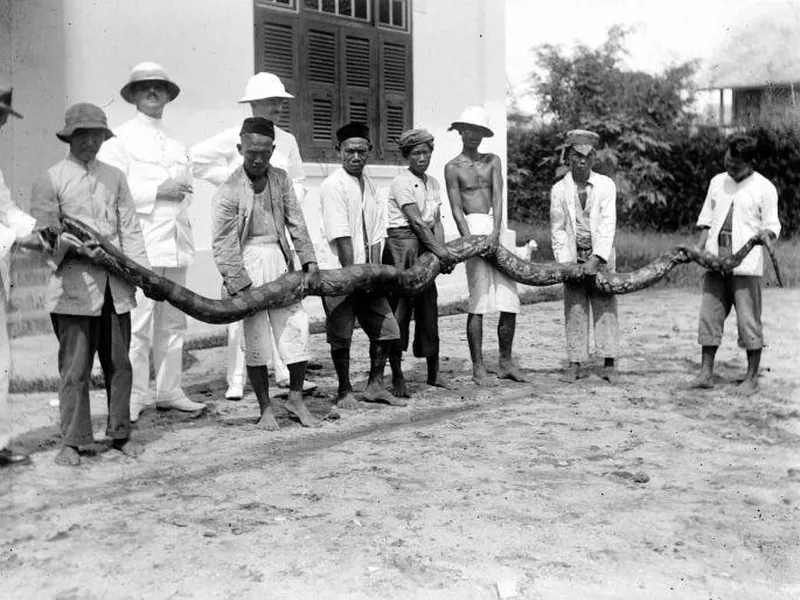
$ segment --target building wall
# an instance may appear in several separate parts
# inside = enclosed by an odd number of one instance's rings
[[[10,60],[12,65],[25,64],[26,77],[36,77],[48,85],[47,111],[30,110],[32,123],[42,139],[35,146],[47,146],[49,154],[35,157],[30,172],[38,172],[59,158],[63,150],[50,137],[63,120],[63,110],[78,100],[96,103],[106,110],[112,128],[133,116],[135,110],[118,96],[133,65],[144,60],[159,61],[182,90],[180,96],[165,109],[164,121],[187,147],[248,116],[248,108],[236,103],[254,66],[253,0],[60,0],[0,0],[0,7],[10,3],[20,14],[19,23],[10,25],[17,39],[39,40],[40,47],[24,49]],[[496,134],[482,148],[499,154],[506,166],[504,3],[488,0],[413,0],[414,81],[414,118],[417,125],[425,125],[436,135],[436,147],[430,173],[443,181],[443,165],[461,149],[459,134],[445,130],[467,105],[484,105]],[[189,275],[189,286],[202,294],[218,296],[220,279],[210,257],[210,202],[213,188],[198,180],[191,209],[198,255]],[[317,189],[322,180],[337,165],[305,164],[308,177],[307,216],[311,229],[316,226]],[[386,185],[402,166],[373,166],[370,171],[379,185]],[[457,235],[445,200],[445,225],[450,236]],[[55,38],[33,35],[33,26],[42,23]],[[34,69],[41,53],[48,59]],[[14,137],[15,152],[22,143]]]

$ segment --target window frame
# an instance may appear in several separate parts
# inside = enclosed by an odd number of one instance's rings
[[[402,164],[402,158],[396,143],[397,136],[413,124],[413,63],[412,0],[403,0],[406,24],[405,30],[378,22],[379,0],[369,0],[372,22],[350,16],[324,12],[304,7],[304,0],[296,0],[296,10],[262,0],[254,0],[255,69],[276,72],[295,99],[288,101],[280,124],[293,133],[297,139],[304,162],[338,162],[334,137],[335,129],[351,120],[354,108],[359,115],[367,114],[374,148],[371,161],[375,164]],[[330,124],[330,141],[324,140],[320,134]],[[334,82],[325,72],[329,66],[335,73]],[[365,74],[367,55],[369,64],[368,86]],[[267,31],[278,32],[277,36],[266,36]],[[330,63],[325,64],[326,55],[331,57]],[[292,77],[287,75],[290,61]],[[290,42],[287,33],[290,29],[292,33]],[[313,54],[313,65],[309,64]]]

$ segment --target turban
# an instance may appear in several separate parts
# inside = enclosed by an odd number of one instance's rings
[[[362,138],[369,141],[369,128],[366,124],[354,122],[352,122],[343,126],[336,131],[336,138],[338,143],[341,143],[350,138]]]
[[[428,143],[432,148],[434,140],[434,136],[430,132],[425,129],[411,129],[402,133],[398,139],[397,144],[401,149],[412,148],[420,144]]]
[[[251,134],[257,134],[269,137],[273,140],[275,139],[275,132],[273,122],[263,117],[249,117],[244,120],[240,131],[240,135]]]

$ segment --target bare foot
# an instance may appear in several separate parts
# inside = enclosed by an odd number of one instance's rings
[[[743,398],[751,396],[758,392],[759,388],[757,381],[754,379],[745,379],[736,387],[732,394],[734,397]]]
[[[302,392],[291,391],[284,406],[289,413],[296,416],[304,427],[317,428],[322,426],[322,422],[311,414],[304,402],[302,396]]]
[[[604,366],[601,374],[601,378],[607,381],[612,385],[617,385],[619,382],[619,375],[615,367],[611,366]]]
[[[76,466],[80,465],[81,461],[77,448],[70,446],[64,445],[55,458],[55,463],[64,466]]]
[[[257,427],[266,431],[275,431],[279,430],[279,426],[271,409],[272,408],[267,408],[262,414],[260,419],[257,424]]]
[[[393,406],[407,406],[407,402],[401,398],[397,398],[391,394],[388,390],[384,389],[378,382],[372,382],[367,384],[363,397],[364,400],[370,402],[384,402]]]
[[[580,369],[578,363],[571,363],[565,370],[559,378],[560,381],[567,383],[574,383],[580,376]]]
[[[501,379],[506,379],[518,382],[527,382],[528,380],[519,370],[515,365],[511,364],[505,365],[501,363],[499,370],[498,377]]]
[[[680,387],[687,390],[692,389],[710,389],[714,387],[713,376],[711,373],[702,372],[689,381],[684,383]]]
[[[498,384],[494,379],[490,378],[485,368],[483,367],[473,367],[473,374],[472,379],[475,384],[479,387],[496,387]]]
[[[113,440],[112,444],[112,448],[121,452],[129,457],[136,458],[142,454],[145,450],[145,446],[140,442],[128,438]]]
[[[403,377],[397,379],[393,379],[391,390],[391,394],[396,397],[407,398],[411,398],[411,394],[407,386],[406,379]]]
[[[429,379],[427,382],[428,385],[445,389],[449,390],[454,389],[450,381],[442,376],[441,374],[437,374],[436,378],[432,381]]]
[[[343,395],[340,394],[337,403],[338,408],[345,410],[354,410],[359,408],[359,403],[356,399],[352,392],[353,391],[349,391]]]

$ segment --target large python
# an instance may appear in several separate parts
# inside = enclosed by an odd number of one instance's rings
[[[431,253],[423,254],[413,268],[401,269],[386,265],[366,264],[331,270],[322,270],[314,276],[298,271],[287,273],[274,281],[228,298],[211,299],[198,294],[141,266],[104,239],[102,235],[78,219],[62,216],[62,229],[74,235],[88,247],[96,249],[89,255],[83,254],[87,259],[100,265],[127,282],[140,288],[150,297],[167,301],[188,315],[203,322],[220,324],[234,322],[266,308],[290,305],[309,295],[322,296],[348,295],[358,290],[407,295],[414,295],[430,284],[440,272],[440,260]],[[739,264],[755,245],[764,244],[771,255],[779,283],[780,275],[771,246],[763,237],[754,236],[738,252],[724,259],[688,246],[676,246],[640,269],[629,273],[598,272],[593,278],[583,273],[581,266],[555,263],[535,263],[523,260],[502,246],[491,247],[484,236],[471,235],[450,242],[446,245],[458,262],[474,257],[481,257],[493,263],[500,272],[520,283],[533,286],[542,286],[587,279],[599,290],[611,294],[626,294],[646,288],[661,279],[675,267],[693,261],[710,270],[729,271]]]

